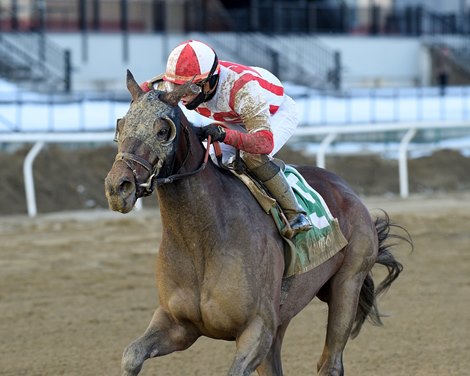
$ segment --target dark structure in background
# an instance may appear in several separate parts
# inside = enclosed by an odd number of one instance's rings
[[[231,32],[246,40],[252,51],[257,50],[269,61],[255,63],[285,72],[283,64],[289,57],[255,36],[260,34],[269,36],[275,39],[276,35],[329,34],[356,35],[425,36],[455,35],[467,37],[470,33],[470,11],[463,6],[453,12],[437,12],[420,5],[393,7],[381,7],[371,0],[368,7],[350,7],[343,1],[315,0],[110,0],[1,0],[0,5],[0,75],[15,81],[34,78],[54,90],[70,91],[70,53],[46,39],[45,32],[82,32],[82,59],[87,61],[87,33],[116,32],[122,34],[124,62],[128,57],[128,33],[201,32]],[[307,64],[324,64],[317,69],[324,77],[312,77],[308,82],[315,82],[315,87],[341,89],[340,77],[341,61],[339,54],[318,42],[312,49],[315,58],[307,57]],[[459,77],[470,76],[470,42],[458,45],[447,46],[449,52],[446,56],[448,66],[460,67]],[[296,69],[302,70],[301,62],[297,62]],[[11,34],[16,34],[16,39],[12,41]],[[288,67],[296,62],[289,62]]]
[[[190,31],[213,32],[219,31],[277,33],[315,33],[395,35],[452,34],[470,34],[470,12],[466,9],[457,9],[453,12],[442,13],[420,5],[413,5],[402,7],[380,7],[372,1],[368,7],[350,7],[343,1],[311,0],[141,0],[5,0],[0,3],[0,31],[35,31],[43,28],[47,31],[76,31],[80,30],[149,32],[168,31]]]

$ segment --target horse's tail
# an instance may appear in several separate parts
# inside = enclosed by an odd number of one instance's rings
[[[381,294],[385,292],[398,277],[403,269],[403,265],[397,261],[391,252],[391,248],[401,241],[407,242],[413,249],[413,244],[410,235],[406,229],[399,225],[392,223],[387,213],[383,210],[383,216],[375,218],[375,226],[378,237],[378,255],[376,263],[384,266],[388,269],[388,274],[375,290],[375,288],[371,273],[369,272],[365,279],[360,293],[358,307],[354,324],[351,333],[351,337],[355,338],[359,333],[363,323],[367,318],[373,324],[379,326],[383,325],[380,313],[377,306],[376,298]],[[391,233],[391,228],[400,228],[405,234],[405,236]],[[387,242],[391,239],[395,239],[397,241],[391,244]]]

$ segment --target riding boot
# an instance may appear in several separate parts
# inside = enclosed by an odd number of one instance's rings
[[[283,172],[272,160],[256,168],[251,170],[263,183],[268,190],[276,200],[285,214],[290,225],[291,231],[287,230],[284,235],[289,238],[294,237],[297,233],[307,231],[311,229],[312,225],[304,210],[297,201],[292,189],[289,185]],[[265,178],[269,176],[269,180]]]

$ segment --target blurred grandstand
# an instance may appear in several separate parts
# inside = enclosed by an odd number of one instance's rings
[[[220,58],[267,68],[293,87],[303,86],[308,91],[296,90],[289,92],[302,103],[302,98],[314,96],[319,104],[315,119],[305,119],[306,113],[301,114],[304,124],[317,125],[332,123],[336,117],[327,118],[332,102],[338,108],[356,108],[356,99],[365,98],[371,103],[369,114],[381,114],[380,103],[389,103],[389,108],[400,109],[402,101],[396,96],[416,97],[415,103],[429,103],[424,97],[429,93],[438,101],[440,96],[451,92],[455,101],[463,103],[458,112],[461,119],[468,119],[468,91],[464,88],[470,81],[470,8],[467,0],[432,1],[378,0],[348,0],[344,1],[312,0],[131,0],[0,0],[0,78],[18,86],[18,94],[1,94],[0,105],[14,104],[13,114],[7,120],[6,109],[0,117],[3,127],[17,131],[33,126],[24,123],[27,116],[21,115],[27,105],[47,105],[47,114],[68,104],[77,103],[79,118],[85,119],[84,110],[88,102],[126,103],[128,97],[124,84],[125,69],[130,68],[141,81],[164,71],[167,53],[178,43],[189,38],[205,40],[217,50]],[[452,118],[452,110],[437,111],[436,120]],[[424,120],[429,111],[418,110],[415,120]],[[347,109],[342,123],[354,122]],[[390,121],[400,121],[404,117],[393,112]],[[370,115],[370,122],[382,121],[378,115]],[[36,92],[44,94],[35,98],[26,93]],[[56,128],[47,120],[46,130]],[[87,129],[87,124],[79,124],[78,129]],[[103,128],[113,128],[112,120]],[[447,108],[440,99],[440,108]],[[384,97],[387,102],[376,100]]]
[[[415,38],[429,52],[431,84],[437,84],[438,71],[444,66],[449,70],[449,85],[467,84],[470,79],[470,46],[468,38],[470,31],[470,15],[466,0],[441,1],[365,0],[330,1],[326,0],[238,0],[78,0],[74,1],[46,0],[0,0],[0,77],[37,90],[71,91],[81,78],[80,71],[84,72],[90,50],[91,39],[100,36],[119,35],[122,51],[117,60],[130,61],[129,35],[188,35],[198,33],[216,48],[221,56],[250,65],[260,65],[272,70],[283,80],[316,88],[339,91],[343,88],[343,77],[348,71],[348,64],[339,48],[324,42],[321,35],[402,38]],[[418,86],[424,82],[414,82]]]

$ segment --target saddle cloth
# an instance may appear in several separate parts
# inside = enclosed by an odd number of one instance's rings
[[[297,234],[294,238],[290,239],[282,235],[285,224],[285,218],[280,207],[276,202],[257,181],[248,175],[233,173],[245,183],[266,213],[272,216],[279,231],[285,242],[285,263],[284,278],[306,272],[325,262],[347,245],[347,241],[341,231],[337,219],[332,216],[322,197],[310,186],[296,169],[286,164],[284,172],[288,181],[294,192],[299,203],[303,207],[313,224],[313,228],[309,231]]]

